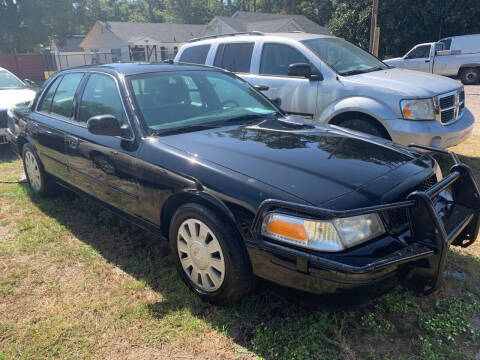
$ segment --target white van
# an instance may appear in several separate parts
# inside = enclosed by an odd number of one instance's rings
[[[236,73],[279,104],[286,113],[310,118],[320,123],[337,125],[388,139],[403,145],[415,143],[427,146],[447,148],[455,145],[466,139],[473,129],[474,117],[465,106],[465,97],[462,85],[452,79],[422,72],[391,68],[370,54],[343,39],[332,36],[302,33],[286,33],[264,34],[256,32],[246,34],[224,35],[192,40],[180,49],[174,61],[217,66]]]

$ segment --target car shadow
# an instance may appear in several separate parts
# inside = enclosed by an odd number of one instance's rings
[[[253,340],[263,329],[285,327],[291,327],[293,337],[296,332],[303,333],[311,318],[315,321],[326,321],[321,315],[326,313],[330,322],[336,322],[340,318],[344,318],[348,312],[364,306],[388,289],[373,289],[367,292],[325,296],[312,295],[281,287],[259,279],[255,290],[248,296],[232,305],[216,306],[201,302],[181,281],[171,260],[168,242],[131,224],[92,201],[76,195],[70,191],[62,189],[55,198],[40,198],[28,190],[29,196],[39,209],[47,215],[54,218],[68,229],[82,242],[92,247],[106,260],[138,280],[144,281],[151,288],[162,295],[163,301],[145,305],[152,317],[160,319],[173,312],[185,310],[211,324],[212,327],[223,332],[237,344],[268,360],[279,357],[270,351],[273,344],[259,344]],[[336,337],[335,332],[326,325],[322,339],[317,340],[321,346],[331,350],[341,348],[337,341],[328,341],[327,336]],[[461,157],[468,163],[475,163],[477,180],[479,175],[480,159]]]
[[[0,163],[12,162],[18,160],[19,158],[17,154],[12,151],[8,144],[3,144],[1,145],[0,146]]]

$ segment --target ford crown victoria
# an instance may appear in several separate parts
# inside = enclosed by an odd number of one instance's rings
[[[246,294],[251,289],[255,275],[289,287],[315,293],[333,293],[376,284],[388,280],[400,281],[424,292],[431,292],[440,286],[449,246],[467,246],[474,242],[478,234],[479,194],[469,168],[449,152],[455,164],[445,178],[432,156],[411,148],[396,146],[386,140],[288,116],[256,89],[229,72],[202,66],[175,64],[114,64],[94,67],[83,67],[59,72],[46,83],[30,107],[16,107],[11,115],[7,132],[9,140],[22,156],[28,181],[34,193],[47,196],[59,184],[91,197],[141,226],[169,239],[174,262],[184,282],[203,299],[214,303],[231,302]]]

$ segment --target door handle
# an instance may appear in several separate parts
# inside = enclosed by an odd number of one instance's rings
[[[267,91],[269,90],[269,86],[261,84],[259,85],[254,85],[254,88],[259,91]]]
[[[425,63],[429,63],[431,61],[429,60],[425,60]]]
[[[68,146],[73,149],[77,149],[79,141],[77,137],[71,136],[67,136],[67,138],[66,138]]]

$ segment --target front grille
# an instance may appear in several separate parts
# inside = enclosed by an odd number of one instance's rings
[[[447,96],[442,98],[441,97],[439,102],[440,104],[440,108],[443,109],[448,108],[454,106],[455,102],[455,96],[453,95],[449,96]]]
[[[465,106],[465,94],[463,89],[442,95],[437,97],[439,109],[439,112],[437,116],[437,120],[441,122],[442,124],[447,125],[451,122],[458,119],[460,117]]]
[[[404,231],[408,226],[408,217],[406,209],[395,209],[383,213],[383,217],[389,232],[395,234]],[[438,182],[435,174],[433,174],[415,187],[412,191],[426,191]],[[398,201],[405,200],[404,197]]]
[[[441,114],[441,121],[442,123],[446,123],[454,119],[455,113],[455,109],[448,109],[450,110],[442,111]]]
[[[426,191],[431,188],[431,187],[437,183],[437,178],[435,174],[433,174],[421,183],[414,189],[417,191]]]
[[[6,128],[8,126],[7,121],[7,110],[3,110],[1,111],[0,112],[0,128]]]
[[[7,139],[5,135],[0,135],[0,144],[7,144]]]

